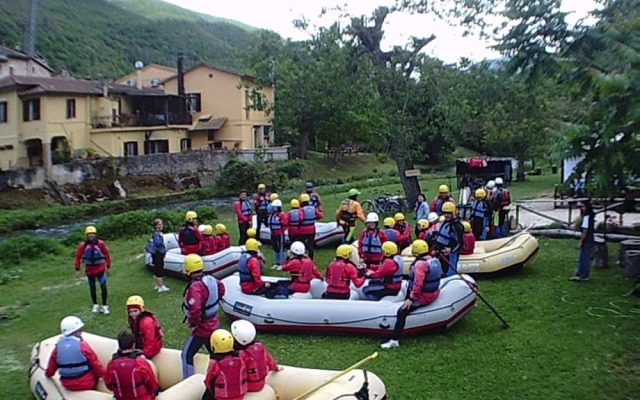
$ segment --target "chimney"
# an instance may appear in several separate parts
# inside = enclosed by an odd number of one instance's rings
[[[177,75],[178,95],[180,96],[184,96],[185,94],[184,77],[183,53],[178,53],[177,58]]]
[[[29,17],[26,35],[26,53],[32,57],[36,54],[35,50],[36,34],[36,21],[38,4],[38,0],[31,0],[30,2]]]
[[[137,69],[136,72],[136,88],[138,89],[142,89],[142,71],[141,69]]]

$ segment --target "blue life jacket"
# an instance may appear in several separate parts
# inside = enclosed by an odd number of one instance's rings
[[[398,268],[391,279],[391,282],[395,283],[399,283],[402,282],[403,275],[404,269],[404,264],[401,256],[397,255],[393,257],[393,259],[398,267]]]
[[[447,200],[440,197],[439,196],[435,207],[436,211],[435,211],[438,215],[442,215],[442,209],[443,205]]]
[[[392,228],[387,228],[386,230],[385,228],[385,233],[389,240],[397,244],[398,242],[398,238],[396,234],[396,230]]]
[[[486,216],[487,207],[487,203],[483,200],[478,200],[474,199],[473,201],[472,199],[471,209],[472,209],[471,213],[471,217],[473,218],[477,218],[484,219]]]
[[[273,213],[269,215],[268,222],[269,227],[272,231],[275,230],[281,230],[282,228],[282,224],[280,218],[280,213]]]
[[[208,293],[207,301],[202,309],[201,319],[204,320],[212,318],[216,316],[218,311],[218,304],[220,300],[218,290],[217,282],[215,278],[209,275],[201,275],[189,283],[185,289],[185,294],[190,286],[197,281],[201,281],[207,287]],[[184,314],[188,319],[190,316],[189,309],[187,304],[183,303]]]
[[[378,254],[382,253],[382,244],[380,238],[378,234],[379,230],[377,228],[375,231],[371,231],[367,230],[363,238],[362,248],[364,253],[374,254]],[[373,232],[372,234],[369,232]]]
[[[289,219],[290,225],[295,225],[297,226],[299,222],[299,216],[300,214],[299,209],[292,209],[289,213]]]
[[[312,192],[313,193],[308,193],[310,199],[309,204],[315,208],[318,208],[321,204],[318,195]]]
[[[62,336],[56,345],[57,351],[57,357],[56,362],[59,367],[59,374],[61,378],[76,378],[84,375],[90,371],[88,360],[82,352],[80,347],[81,339],[75,336]]]
[[[302,218],[301,225],[306,226],[313,225],[315,224],[316,216],[316,212],[315,208],[311,205],[307,205],[302,208]]]
[[[184,245],[190,245],[190,246],[199,244],[199,239],[195,231],[197,228],[194,226],[187,224],[186,223],[183,227],[181,238]]]
[[[249,201],[245,199],[246,200],[239,200],[241,203],[241,213],[246,216],[248,216],[252,215],[252,210],[251,205]]]
[[[433,292],[439,289],[440,281],[442,273],[441,265],[438,259],[432,258],[427,259],[423,258],[416,258],[411,266],[411,271],[409,275],[409,281],[408,290],[411,291],[413,287],[415,276],[414,267],[417,261],[425,261],[427,264],[429,269],[421,290],[423,292]]]
[[[265,193],[264,195],[260,194],[258,196],[259,200],[259,204],[258,211],[267,213],[266,212],[267,210],[267,206],[270,204],[269,195]]]
[[[459,239],[455,229],[452,225],[454,222],[454,220],[448,221],[444,220],[440,225],[436,238],[436,245],[440,248],[448,247],[450,248],[454,248],[459,245]]]
[[[251,257],[255,257],[247,252],[243,252],[239,260],[238,266],[238,270],[240,278],[240,282],[253,282],[253,277],[248,267],[248,262]],[[262,270],[263,266],[262,262],[260,262],[260,269]]]
[[[97,242],[94,243],[86,242],[86,246],[84,252],[83,259],[85,266],[95,266],[103,264],[105,261],[105,257],[100,248]]]

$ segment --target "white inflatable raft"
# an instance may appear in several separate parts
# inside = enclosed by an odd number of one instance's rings
[[[150,361],[157,374],[161,392],[155,399],[162,400],[200,400],[204,390],[204,377],[209,359],[208,355],[198,353],[195,358],[195,370],[196,374],[185,380],[182,379],[180,351],[163,348],[159,354]],[[113,395],[105,386],[103,380],[99,381],[96,390],[73,392],[66,390],[60,383],[58,373],[52,378],[46,377],[45,372],[50,355],[61,335],[59,335],[44,340],[34,346],[31,357],[31,365],[29,373],[29,385],[36,399],[45,400],[113,400]],[[244,396],[244,400],[291,400],[311,389],[316,387],[336,376],[339,371],[332,371],[283,366],[283,371],[271,372],[267,379],[267,384],[261,392],[249,393]],[[384,384],[375,374],[355,369],[316,391],[304,399],[313,400],[331,400],[341,396],[346,398],[361,389],[364,383],[368,381],[369,399],[386,399],[386,389]],[[104,367],[117,349],[116,340],[88,333],[82,333],[83,339],[90,343]]]
[[[247,319],[263,331],[293,331],[347,333],[363,333],[381,335],[388,335],[395,325],[397,311],[406,295],[407,280],[403,282],[402,291],[396,296],[385,297],[378,302],[367,300],[361,289],[351,288],[351,300],[329,300],[320,298],[326,289],[326,283],[316,279],[311,282],[311,291],[305,294],[295,294],[288,299],[267,299],[261,296],[247,295],[241,292],[239,284],[239,276],[235,274],[224,279],[226,293],[221,303],[225,314],[231,319]],[[474,306],[477,296],[463,280],[476,284],[470,276],[454,276],[441,280],[441,293],[435,302],[412,313],[408,316],[405,332],[409,334],[441,328],[449,328]],[[278,281],[276,277],[262,277],[266,281]]]
[[[335,222],[330,222],[326,223],[322,222],[316,222],[315,225],[316,229],[315,244],[316,247],[322,247],[341,244],[344,234],[343,229]],[[259,235],[260,240],[267,243],[270,241],[270,230],[262,223]],[[257,217],[253,216],[253,227],[257,229]],[[286,242],[289,242],[288,233],[286,233],[285,238]]]
[[[209,256],[203,256],[204,266],[204,273],[211,274],[220,279],[229,275],[237,271],[237,265],[242,253],[244,250],[244,246],[232,246],[227,249]],[[181,254],[176,233],[166,233],[164,237],[165,246],[167,250],[164,261],[164,270],[166,274],[180,278],[187,278],[183,266],[185,256]],[[150,270],[152,265],[152,255],[145,250],[145,264]]]

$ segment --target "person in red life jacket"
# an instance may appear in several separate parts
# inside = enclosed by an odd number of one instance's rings
[[[143,298],[137,295],[133,295],[127,299],[126,304],[129,326],[135,337],[135,348],[141,351],[147,359],[151,359],[159,353],[163,346],[162,338],[163,334],[160,324],[154,314],[146,310]]]
[[[244,244],[248,238],[246,232],[251,226],[252,222],[252,210],[251,205],[247,197],[247,192],[244,190],[240,191],[238,200],[234,204],[234,210],[238,224],[239,237],[238,244],[239,246]]]
[[[462,222],[464,229],[463,240],[463,244],[459,254],[464,255],[468,255],[473,254],[475,246],[476,239],[474,233],[472,232],[472,228],[471,224],[467,221]]]
[[[486,240],[489,226],[489,219],[491,215],[491,208],[486,200],[486,191],[482,188],[477,188],[474,194],[474,198],[471,203],[471,210],[470,223],[473,234],[477,240]]]
[[[390,217],[388,217],[383,220],[383,223],[384,231],[389,241],[394,242],[397,246],[400,236],[400,232],[399,232],[394,228],[395,222],[394,218]]]
[[[300,212],[299,208],[300,206],[298,199],[292,199],[290,203],[291,210],[289,211],[288,216],[289,223],[287,228],[290,244],[300,240],[299,227],[301,219],[300,218]]]
[[[184,255],[195,254],[201,254],[204,237],[197,226],[197,214],[193,211],[188,211],[185,215],[185,224],[180,229],[178,233],[178,242],[181,249],[181,253]]]
[[[446,259],[445,265],[442,269],[445,276],[450,276],[455,274],[460,250],[461,250],[463,243],[464,228],[458,217],[455,215],[456,209],[455,204],[448,202],[443,205],[443,213],[444,219],[439,225],[435,240],[435,249],[439,256]]]
[[[204,256],[213,255],[218,251],[218,247],[216,239],[214,235],[214,228],[210,225],[205,225],[203,232],[202,252],[200,253]]]
[[[310,289],[310,282],[314,277],[321,280],[323,279],[322,274],[318,271],[316,266],[311,258],[305,256],[305,247],[303,243],[299,241],[292,243],[290,250],[291,256],[284,264],[282,270],[291,273],[291,280],[290,289],[291,293],[307,293]]]
[[[304,243],[310,258],[313,259],[314,257],[315,239],[316,231],[315,221],[323,219],[323,214],[320,208],[313,206],[310,202],[310,197],[307,193],[303,193],[300,197],[300,202],[301,206],[299,212],[300,216],[299,229],[299,240]]]
[[[428,220],[426,219],[421,219],[417,221],[416,225],[417,239],[424,240],[428,232],[430,225]]]
[[[382,247],[382,243],[390,240],[382,229],[378,229],[379,216],[375,213],[368,213],[366,220],[366,227],[361,233],[358,240],[358,252],[361,262],[365,264],[366,268],[375,270],[381,262],[383,258]]]
[[[352,253],[352,246],[347,244],[342,244],[336,250],[336,259],[330,263],[325,273],[325,280],[327,284],[327,290],[321,297],[325,299],[337,299],[348,300],[350,297],[350,284],[352,281],[355,287],[360,287],[365,283],[364,268],[357,268],[350,260]]]
[[[394,218],[395,223],[394,227],[400,234],[397,244],[400,250],[410,246],[411,242],[411,228],[410,224],[406,222],[405,217],[403,213],[395,213]]]
[[[455,206],[455,201],[449,194],[449,189],[447,185],[443,184],[439,186],[439,192],[438,196],[433,199],[430,206],[430,211],[435,213],[442,216],[442,208],[445,202],[452,202]]]
[[[80,279],[80,267],[83,263],[85,267],[85,274],[88,280],[91,298],[93,306],[91,312],[96,313],[101,312],[107,316],[110,312],[107,302],[108,293],[107,288],[107,275],[109,274],[111,263],[110,254],[105,243],[97,238],[97,231],[94,225],[85,227],[85,234],[87,238],[84,242],[80,243],[75,253],[74,262],[75,273],[76,279]],[[98,305],[97,297],[96,282],[100,284],[102,306]]]
[[[265,184],[261,183],[258,186],[258,192],[254,196],[253,201],[254,207],[257,217],[257,230],[260,230],[263,224],[268,229],[268,217],[269,213],[267,209],[269,204],[271,203],[270,194],[266,192],[266,188]]]
[[[226,225],[219,223],[215,225],[216,235],[216,252],[219,252],[228,248],[231,246],[231,237],[227,232]]]
[[[135,348],[136,340],[135,336],[131,332],[123,331],[118,334],[117,339],[119,348],[107,365],[104,380],[108,389],[112,391],[115,400],[153,400],[159,394],[159,384],[154,372],[149,362],[145,359],[144,354]]]
[[[405,326],[407,316],[412,312],[417,309],[428,305],[435,301],[440,293],[441,265],[437,259],[429,256],[429,248],[426,242],[422,240],[415,240],[412,245],[412,254],[416,257],[412,264],[410,273],[406,299],[398,310],[396,322],[391,338],[386,342],[381,344],[381,348],[386,349],[395,347],[399,347],[399,341]]]
[[[260,392],[265,386],[266,378],[270,371],[280,371],[283,367],[279,367],[272,356],[267,350],[263,343],[255,340],[256,334],[255,326],[251,322],[244,320],[236,320],[231,325],[231,330],[235,343],[235,348],[245,363],[247,371],[248,392]]]
[[[392,241],[383,242],[382,249],[384,254],[384,258],[379,268],[375,271],[368,270],[365,274],[370,280],[368,284],[363,288],[363,292],[369,300],[378,301],[383,297],[388,296],[396,296],[400,290],[402,282],[404,268],[402,258],[398,254],[398,246]]]
[[[246,294],[259,295],[271,295],[272,289],[270,282],[265,282],[260,278],[262,277],[261,273],[263,266],[263,261],[259,254],[259,242],[254,239],[248,239],[245,245],[246,250],[241,256],[238,265],[238,269],[240,280],[241,291]]]
[[[305,194],[309,197],[309,201],[310,205],[322,212],[322,205],[319,194],[314,190],[314,187],[312,182],[306,182],[305,187],[305,192],[301,194],[300,197],[300,202],[302,203],[303,202],[302,197],[303,194]]]
[[[212,353],[209,341],[210,334],[219,327],[218,310],[218,305],[225,293],[225,286],[213,276],[203,274],[204,263],[200,256],[193,254],[185,257],[184,268],[191,281],[185,287],[183,308],[187,325],[191,330],[191,334],[184,346],[181,353],[184,379],[194,374],[194,356],[204,345],[210,354]]]
[[[218,329],[210,335],[210,345],[213,349],[213,354],[211,355],[204,382],[206,390],[201,400],[242,400],[248,391],[248,387],[247,378],[248,374],[246,365],[242,358],[238,355],[234,349],[234,341],[233,337],[229,331],[222,329]]]
[[[47,366],[45,373],[47,377],[52,378],[58,370],[60,381],[63,387],[71,391],[94,390],[98,379],[104,376],[104,369],[97,356],[89,344],[83,340],[81,335],[84,324],[78,317],[72,316],[67,316],[61,322],[60,326],[62,335],[51,354]]]
[[[268,220],[268,224],[270,231],[271,244],[275,254],[275,262],[271,269],[282,270],[282,265],[286,257],[285,234],[288,224],[288,214],[282,211],[282,204],[281,200],[277,199],[272,202],[272,212],[269,216]]]

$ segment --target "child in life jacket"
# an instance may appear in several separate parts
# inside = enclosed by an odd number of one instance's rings
[[[202,256],[206,256],[215,254],[218,250],[216,238],[214,235],[214,228],[210,225],[205,225],[203,232],[202,251]]]
[[[233,321],[231,327],[231,331],[235,340],[235,347],[243,360],[247,368],[248,392],[260,392],[265,386],[266,379],[270,371],[279,371],[283,369],[278,365],[262,343],[255,340],[256,334],[255,326],[251,322],[244,320]]]
[[[123,331],[117,337],[119,348],[107,365],[104,380],[108,389],[112,390],[115,400],[153,400],[159,392],[159,384],[152,368],[141,352],[135,349],[135,337],[131,332]]]
[[[224,224],[218,223],[220,224],[216,224],[215,229],[217,234],[216,237],[216,241],[217,253],[228,248],[231,246],[231,236],[227,233],[227,229]]]
[[[248,391],[247,376],[247,369],[245,363],[237,354],[234,350],[234,339],[229,331],[222,329],[218,329],[211,334],[210,343],[213,350],[206,374],[204,382],[206,389],[204,394],[201,400],[241,400]]]
[[[310,291],[310,283],[313,278],[323,279],[322,274],[318,271],[316,266],[310,257],[305,256],[305,246],[300,240],[292,243],[290,248],[291,256],[284,264],[282,270],[291,273],[291,283],[289,287],[291,293],[305,293]]]
[[[468,255],[473,254],[475,246],[476,239],[474,233],[472,232],[471,225],[468,221],[463,221],[462,223],[464,227],[463,244],[462,248],[460,252],[461,255]]]
[[[417,239],[421,240],[425,240],[426,237],[429,230],[429,225],[430,227],[429,221],[425,219],[421,219],[417,221],[417,226],[416,224],[417,230]]]

